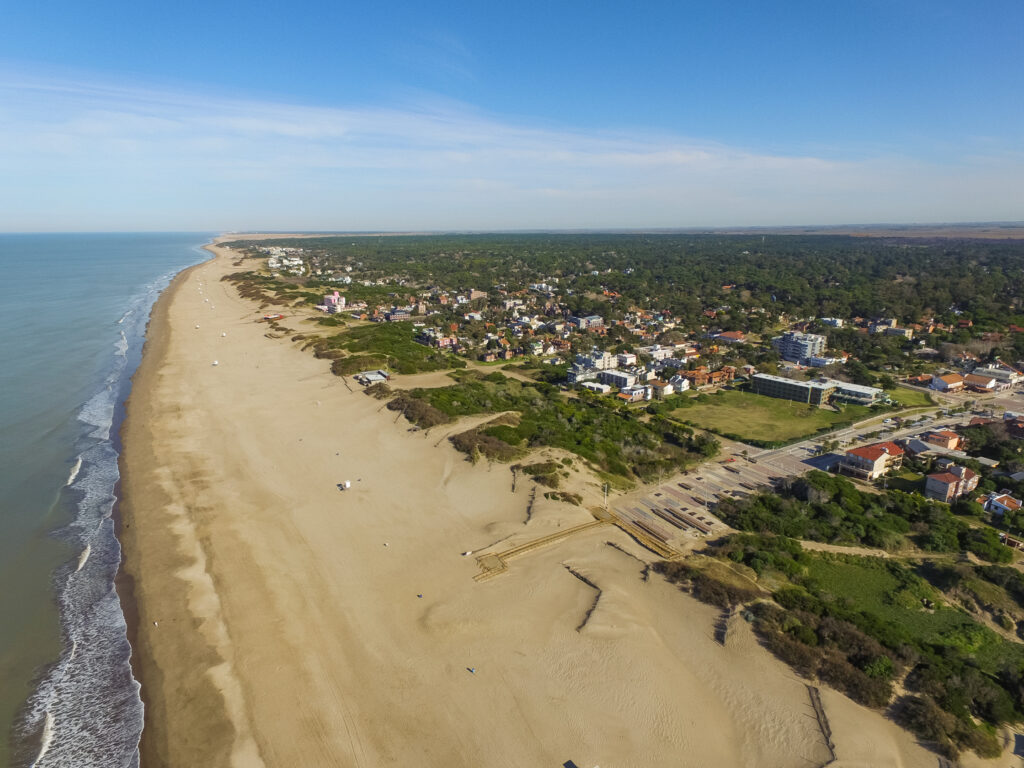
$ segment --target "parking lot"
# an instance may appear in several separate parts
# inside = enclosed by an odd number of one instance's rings
[[[648,489],[621,497],[613,509],[619,519],[635,525],[649,535],[653,535],[671,548],[678,548],[688,540],[731,530],[712,513],[717,503],[728,498],[739,498],[770,488],[780,479],[799,476],[813,469],[831,470],[839,460],[843,451],[853,446],[916,436],[927,430],[949,428],[968,423],[973,414],[937,415],[900,423],[893,419],[887,423],[880,419],[778,449],[764,450],[731,441],[723,441],[724,455]],[[819,450],[822,440],[838,440],[841,446],[840,452],[822,455]]]

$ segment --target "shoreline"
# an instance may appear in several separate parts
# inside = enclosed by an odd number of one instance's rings
[[[805,717],[808,706],[806,683],[761,647],[745,622],[737,621],[725,646],[710,637],[718,613],[662,581],[639,578],[651,555],[615,529],[596,528],[516,560],[509,573],[478,584],[474,559],[461,556],[502,541],[534,538],[592,520],[587,510],[542,498],[532,505],[527,482],[511,491],[505,465],[473,465],[435,434],[406,431],[358,391],[348,391],[324,364],[285,339],[268,339],[256,306],[219,280],[232,263],[219,238],[207,247],[217,257],[180,273],[157,302],[122,424],[122,543],[124,590],[134,606],[132,659],[145,703],[141,766],[427,765],[595,765],[677,765],[681,754],[693,765],[749,765],[757,768],[828,759],[815,724]],[[934,764],[934,756],[881,716],[825,689],[824,697],[842,762],[907,768]],[[337,482],[348,478],[353,488],[340,495]]]
[[[119,447],[117,460],[119,477],[115,487],[115,502],[112,514],[115,535],[121,548],[121,560],[113,583],[126,624],[126,636],[132,650],[129,661],[133,676],[140,686],[140,697],[143,703],[144,719],[143,731],[139,746],[141,765],[149,765],[147,758],[147,729],[152,735],[153,727],[147,727],[151,709],[148,694],[147,676],[144,649],[139,645],[140,611],[135,591],[136,577],[128,568],[128,559],[133,543],[130,525],[124,520],[128,504],[124,490],[131,471],[128,459],[130,452],[133,404],[145,398],[150,379],[156,375],[169,343],[170,324],[168,319],[169,307],[176,293],[192,271],[207,262],[201,262],[180,270],[159,295],[150,310],[139,364],[132,375],[129,393],[122,406],[124,411],[117,437]],[[203,248],[210,252],[210,260],[217,257],[205,244]],[[141,409],[137,404],[134,410]]]

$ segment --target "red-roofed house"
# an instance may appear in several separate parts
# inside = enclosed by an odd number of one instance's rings
[[[964,386],[964,379],[960,374],[953,373],[942,375],[932,375],[931,388],[945,392],[952,392],[962,390]]]
[[[1020,510],[1022,505],[1021,501],[1014,498],[1005,492],[998,493],[994,492],[990,492],[985,498],[983,503],[986,510],[995,514],[1001,516],[1007,512],[1016,512]]]
[[[948,430],[941,430],[927,433],[923,439],[927,442],[948,449],[958,449],[962,442],[962,437],[954,431]]]
[[[715,335],[714,338],[721,341],[731,344],[744,343],[747,341],[744,333],[740,331],[726,331]]]
[[[887,441],[847,450],[845,455],[839,466],[841,472],[865,480],[873,480],[894,469],[900,468],[902,464],[903,449],[891,441]]]
[[[995,391],[997,387],[997,383],[994,378],[973,374],[968,374],[964,376],[964,384],[973,391],[980,392],[991,392]]]
[[[926,497],[950,503],[972,491],[977,487],[979,480],[978,474],[966,468],[955,465],[950,465],[944,471],[928,475],[926,480],[925,493]]]

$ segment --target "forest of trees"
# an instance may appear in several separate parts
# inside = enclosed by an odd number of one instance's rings
[[[517,288],[542,278],[561,277],[560,287],[571,289],[570,309],[582,313],[609,307],[587,296],[604,290],[615,291],[637,306],[669,309],[680,317],[697,316],[710,304],[768,308],[797,316],[891,316],[907,323],[927,314],[949,321],[959,317],[971,319],[978,328],[1003,328],[1021,316],[1024,287],[1024,244],[1012,241],[869,238],[847,236],[642,234],[537,234],[360,237],[331,237],[273,241],[275,245],[298,247],[336,267],[353,266],[368,277],[398,277],[414,285],[453,288],[478,287],[485,290],[501,285]],[[726,324],[746,325],[757,324],[758,316],[742,317],[727,313]],[[238,248],[254,247],[252,243],[237,243]]]

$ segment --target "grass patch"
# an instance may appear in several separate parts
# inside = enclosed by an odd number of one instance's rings
[[[514,410],[520,414],[518,422],[486,424],[475,430],[482,436],[507,444],[511,451],[519,452],[546,446],[564,449],[585,459],[598,469],[627,482],[638,478],[646,480],[692,465],[718,453],[717,441],[705,435],[694,435],[693,431],[670,420],[656,416],[641,422],[636,413],[622,409],[612,400],[582,393],[579,398],[565,399],[553,385],[542,383],[524,383],[496,371],[489,374],[469,370],[458,372],[456,385],[432,389],[415,389],[406,394],[406,400],[416,400],[420,406],[411,408],[409,402],[389,403],[389,408],[403,411],[421,421],[441,417],[448,420],[461,416]],[[474,440],[471,448],[482,442]]]
[[[893,402],[905,408],[918,407],[925,407],[934,405],[931,395],[925,390],[910,389],[903,387],[896,387],[898,388],[884,390]]]
[[[907,470],[904,470],[893,476],[888,477],[887,482],[887,487],[909,493],[924,493],[925,483],[924,475]]]
[[[786,442],[832,429],[839,425],[864,418],[872,412],[865,406],[847,406],[839,413],[782,399],[772,398],[747,392],[724,390],[712,395],[699,396],[692,405],[671,412],[673,417],[692,425],[746,442]]]
[[[376,323],[352,328],[318,343],[317,356],[335,359],[334,372],[338,375],[345,375],[382,366],[400,374],[410,374],[466,367],[466,362],[453,355],[415,342],[411,322],[395,323]]]

